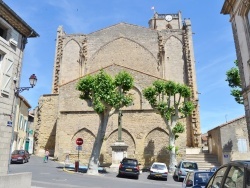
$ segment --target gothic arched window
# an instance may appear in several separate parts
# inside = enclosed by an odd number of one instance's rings
[[[166,27],[166,29],[172,29],[172,26],[169,24],[167,24]]]

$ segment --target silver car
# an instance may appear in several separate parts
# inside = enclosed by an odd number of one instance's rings
[[[174,167],[176,167],[174,174],[174,178],[175,176],[179,182],[180,181],[183,180],[186,176],[188,172],[194,171],[198,171],[198,166],[196,162],[190,161],[180,161],[178,165]]]
[[[165,179],[167,182],[168,170],[168,169],[165,163],[155,162],[154,162],[151,167],[150,169],[150,173],[148,177],[148,179],[154,178]]]

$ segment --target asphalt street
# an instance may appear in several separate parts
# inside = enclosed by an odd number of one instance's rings
[[[153,180],[147,179],[149,172],[142,172],[138,180],[131,178],[118,178],[116,172],[109,172],[109,169],[107,169],[107,173],[101,173],[96,176],[85,173],[76,172],[72,171],[64,171],[64,164],[56,162],[49,160],[49,163],[44,163],[42,158],[35,156],[31,156],[30,161],[24,164],[10,164],[10,173],[32,172],[32,188],[38,187],[41,188],[136,188],[140,187],[147,188],[165,188],[163,187],[174,188],[181,187],[181,182],[176,182],[170,174],[167,181],[161,180]]]

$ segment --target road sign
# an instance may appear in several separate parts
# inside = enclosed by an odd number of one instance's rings
[[[7,126],[12,127],[12,121],[7,121]]]
[[[76,144],[79,146],[81,146],[83,143],[83,139],[81,138],[77,138],[76,140]]]
[[[78,146],[80,145],[76,146],[76,150],[81,151],[82,151],[82,146]]]

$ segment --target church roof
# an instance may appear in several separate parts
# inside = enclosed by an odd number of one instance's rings
[[[110,65],[109,65],[103,68],[102,69],[104,70],[110,68],[108,67],[116,66],[120,67],[124,69],[127,69],[133,71],[149,76],[149,77],[153,77],[157,79],[165,80],[165,79],[149,74],[144,72],[133,69],[125,66],[116,64],[115,63]],[[100,70],[100,69],[93,72],[87,74],[83,76],[76,79],[70,81],[59,86],[60,87],[66,85],[82,78],[88,75],[91,75],[96,73],[100,71]]]
[[[102,31],[108,29],[115,27],[125,26],[128,27],[132,27],[136,28],[141,29],[149,30],[153,32],[157,32],[157,31],[150,28],[137,25],[133,24],[125,23],[126,22],[121,22],[116,24],[100,29],[95,31],[88,34],[89,35]]]

